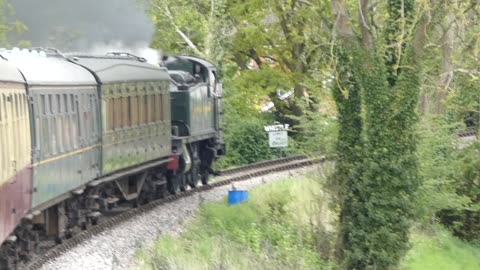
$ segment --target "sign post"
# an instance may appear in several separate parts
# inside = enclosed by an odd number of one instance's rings
[[[284,124],[286,125],[276,125],[264,126],[265,131],[268,132],[269,136],[269,146],[272,148],[279,148],[288,147],[288,130],[289,124]]]

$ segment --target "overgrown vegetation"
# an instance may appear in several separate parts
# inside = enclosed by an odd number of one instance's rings
[[[480,145],[468,145],[457,138],[457,133],[467,127],[479,129],[480,82],[479,1],[450,0],[439,3],[429,0],[378,1],[360,0],[269,0],[265,1],[253,0],[150,0],[148,11],[155,25],[156,31],[151,45],[169,54],[192,54],[206,58],[218,66],[224,85],[224,107],[223,124],[228,155],[216,165],[222,168],[301,153],[328,155],[335,159],[336,171],[329,186],[340,218],[336,239],[319,228],[318,214],[299,200],[299,191],[313,195],[292,183],[256,190],[250,203],[234,208],[216,204],[205,204],[199,217],[181,238],[164,237],[155,248],[158,254],[151,259],[145,258],[147,268],[178,267],[186,269],[205,268],[295,268],[324,267],[331,254],[331,242],[335,241],[339,269],[395,269],[408,249],[409,228],[415,219],[421,232],[431,232],[440,222],[456,237],[474,244],[480,244]],[[458,257],[456,252],[478,255],[472,246],[462,244],[442,231],[436,234],[414,233],[412,247],[401,267],[405,269],[435,269],[455,265],[467,268],[468,264],[443,259]],[[7,1],[0,0],[0,46],[10,46],[9,37],[27,30],[26,26],[15,20]],[[270,149],[263,126],[287,122],[292,126],[289,149]],[[275,107],[263,114],[260,109],[270,100]],[[279,97],[291,89],[293,95],[286,99]],[[291,209],[296,202],[304,208]],[[442,252],[443,258],[435,256],[434,251]],[[294,256],[305,259],[296,263]],[[261,199],[260,192],[270,193]],[[425,254],[425,265],[419,254]],[[307,212],[314,217],[306,220]],[[233,214],[233,209],[244,216]]]
[[[322,200],[321,183],[316,175],[310,177],[285,180],[257,188],[250,192],[248,202],[237,206],[227,206],[225,201],[218,203],[207,203],[202,206],[197,219],[187,226],[186,230],[181,236],[162,236],[155,245],[152,254],[146,251],[141,252],[140,257],[143,262],[142,269],[332,269],[333,265],[327,263],[332,242],[332,234],[325,230],[325,225],[329,226],[328,221],[332,218]]]
[[[334,5],[334,14],[336,18],[336,30],[338,34],[336,67],[338,84],[335,90],[336,102],[339,109],[339,118],[345,120],[339,131],[346,138],[338,141],[338,165],[335,180],[339,182],[340,228],[337,249],[337,257],[346,269],[384,269],[395,268],[409,247],[407,240],[413,211],[414,196],[419,183],[417,172],[415,125],[417,120],[416,107],[421,85],[422,58],[425,26],[429,21],[425,18],[415,22],[414,14],[418,12],[422,13],[421,9],[416,10],[414,1],[405,1],[402,18],[398,12],[397,1],[388,1],[387,8],[388,14],[385,32],[372,33],[366,21],[359,22],[361,33],[358,38],[351,24],[346,5],[339,1]],[[394,53],[385,48],[396,42],[401,50]],[[417,32],[406,32],[407,27],[418,23]],[[359,12],[367,12],[367,8],[361,5]],[[421,13],[420,18],[427,17]],[[400,23],[401,27],[393,26]],[[385,36],[387,40],[380,40]]]
[[[405,270],[473,270],[480,269],[480,247],[466,243],[454,237],[447,231],[441,228],[435,228],[434,231],[430,231],[429,233],[414,231],[411,236],[412,242],[412,247],[401,264],[400,269]]]

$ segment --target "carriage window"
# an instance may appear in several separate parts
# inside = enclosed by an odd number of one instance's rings
[[[83,116],[83,128],[85,140],[88,141],[88,139],[91,133],[90,126],[91,128],[91,124],[90,123],[92,119],[90,117],[90,105],[88,101],[88,94],[81,94],[81,101]]]
[[[19,116],[18,99],[18,94],[13,94],[13,98],[14,102],[13,100],[14,110],[13,117],[14,121],[18,120]],[[15,135],[17,135],[16,133]]]
[[[19,119],[23,118],[23,110],[24,106],[23,101],[23,96],[22,94],[18,94],[18,115]]]
[[[116,129],[118,128],[122,128],[122,102],[121,98],[115,98],[115,110],[114,108],[115,115],[114,113],[115,120],[115,124],[114,128]]]
[[[154,111],[153,113],[154,105],[154,97],[153,95],[149,95],[148,97],[147,95],[148,105],[148,123],[150,123],[154,122]]]
[[[53,98],[51,94],[48,95],[49,109],[50,109],[49,114],[53,114],[54,113],[54,109],[53,107],[54,103],[53,102]]]
[[[151,104],[152,102],[152,122],[156,122],[158,121],[157,116],[157,108],[158,106],[156,97],[158,96],[155,94],[154,94],[150,96],[151,101],[152,100]]]
[[[138,102],[138,97],[136,96],[132,96],[134,97],[129,97],[131,106],[131,114],[132,126],[137,126],[138,124],[139,119]]]
[[[75,112],[75,98],[74,94],[70,94],[71,112]]]
[[[7,110],[7,96],[5,95],[3,95],[3,103],[2,105],[3,117],[5,121],[6,124],[8,119]]]
[[[144,119],[144,123],[147,124],[149,123],[149,110],[148,106],[149,104],[149,100],[148,102],[149,97],[150,96],[146,95],[144,97],[143,103],[144,101],[143,105]]]
[[[160,94],[155,96],[156,102],[156,121],[163,121],[163,110],[162,95]]]
[[[76,99],[75,104],[76,104],[75,108],[77,113],[76,114],[77,129],[78,139],[82,139],[81,121],[80,116],[81,118],[81,112],[78,99],[77,101]]]
[[[114,123],[115,118],[114,117],[114,99],[111,98],[107,100],[108,120],[108,130],[113,130],[115,126]]]
[[[93,115],[92,120],[93,118],[92,125],[92,135],[94,135],[94,138],[98,133],[98,109],[96,101],[96,96],[95,94],[91,94],[90,97],[91,107],[91,111]]]
[[[40,95],[40,104],[42,115],[46,115],[46,104],[45,95]]]
[[[71,116],[67,114],[65,114],[63,119],[64,123],[64,137],[65,149],[68,151],[72,150],[72,144],[73,146],[71,139],[72,141],[71,134]],[[68,101],[68,97],[69,96],[65,95],[66,99],[64,100],[65,102],[65,108],[67,108]]]
[[[140,120],[140,124],[145,124],[146,122],[147,117],[146,102],[146,96],[142,95],[143,96],[139,96],[139,104]]]
[[[68,113],[68,98],[67,94],[63,94],[63,106],[64,110],[63,111],[64,113]]]
[[[130,114],[131,108],[130,103],[131,105],[130,97],[122,97],[123,105],[124,124],[124,127],[128,128],[129,126],[130,128]]]
[[[61,115],[60,114],[57,118],[57,141],[59,153],[63,153],[65,150],[64,143],[63,124],[63,116]]]

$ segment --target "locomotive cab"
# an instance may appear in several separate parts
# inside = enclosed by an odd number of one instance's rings
[[[177,56],[164,59],[164,63],[168,70],[171,79],[170,90],[172,100],[171,107],[173,138],[172,144],[174,153],[179,156],[179,174],[184,174],[188,183],[195,187],[198,177],[205,185],[208,181],[208,174],[213,172],[211,168],[214,160],[225,153],[222,132],[220,128],[221,102],[221,85],[218,81],[214,65],[202,59],[188,56]]]

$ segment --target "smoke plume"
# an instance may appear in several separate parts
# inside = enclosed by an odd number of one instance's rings
[[[33,47],[54,47],[63,51],[74,51],[103,53],[103,51],[122,50],[127,50],[133,53],[143,50],[151,54],[147,49],[152,37],[154,30],[153,24],[145,12],[146,0],[14,0],[9,0],[15,11],[15,17],[29,28],[18,38],[30,41]],[[141,56],[148,58],[147,54]]]

